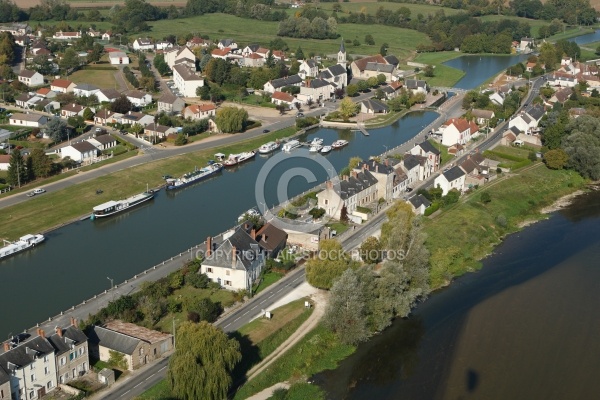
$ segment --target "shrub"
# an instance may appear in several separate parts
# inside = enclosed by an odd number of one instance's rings
[[[440,204],[437,202],[435,202],[431,204],[431,206],[426,209],[424,213],[424,216],[429,216],[435,212],[440,208]]]
[[[490,192],[483,192],[480,197],[480,201],[485,204],[490,203],[491,201],[491,195],[488,193]]]

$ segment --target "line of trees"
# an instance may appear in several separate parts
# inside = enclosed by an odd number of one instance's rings
[[[55,167],[51,160],[42,149],[37,148],[32,150],[28,157],[24,158],[19,149],[15,149],[11,152],[11,156],[9,160],[9,165],[7,173],[7,183],[14,187],[22,185],[32,181],[38,178],[44,178],[49,176],[55,171]]]

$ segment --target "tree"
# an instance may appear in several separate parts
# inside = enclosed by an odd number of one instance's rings
[[[349,84],[346,88],[346,92],[349,97],[353,97],[357,95],[358,91],[358,86],[355,84]]]
[[[121,96],[111,103],[110,107],[111,111],[118,113],[125,114],[132,110],[132,104],[129,100],[125,95],[121,95]]]
[[[485,204],[490,203],[491,201],[491,196],[488,191],[484,192],[483,192],[480,197],[480,201]]]
[[[301,47],[299,46],[295,53],[295,58],[298,60],[304,60],[305,58],[305,56]]]
[[[434,77],[434,69],[432,65],[429,65],[425,66],[424,70],[423,70],[425,77]]]
[[[367,83],[370,88],[374,88],[374,87],[378,86],[379,82],[378,83],[378,78],[374,76],[367,78]]]
[[[243,131],[245,129],[248,119],[248,114],[246,110],[242,108],[234,107],[222,107],[217,111],[215,121],[218,127],[222,132],[229,133],[235,133]]]
[[[376,264],[381,262],[382,249],[381,244],[378,238],[371,236],[366,239],[362,244],[360,248],[360,255],[363,261],[368,264]]]
[[[547,167],[551,169],[562,169],[568,164],[569,158],[567,154],[561,149],[548,150],[544,155],[544,161]]]
[[[216,321],[220,314],[221,314],[222,310],[219,304],[213,302],[208,298],[189,297],[185,299],[184,304],[184,309],[189,312],[193,312],[197,313],[201,321],[206,321],[210,323]]]
[[[80,66],[80,61],[79,56],[73,47],[69,47],[64,53],[62,58],[59,62],[60,67],[65,70],[66,76],[74,69]]]
[[[183,133],[179,133],[176,138],[174,143],[176,147],[177,146],[181,146],[186,144],[187,143],[187,139],[185,135]]]
[[[94,119],[94,114],[92,110],[88,107],[84,109],[83,115],[83,119],[87,121],[93,121]]]
[[[197,324],[189,322],[183,322],[177,330],[176,339],[177,346],[169,362],[169,367],[167,375],[167,380],[174,395],[183,400],[193,400],[197,399],[218,400],[225,398],[232,383],[231,372],[241,359],[240,344],[235,339],[231,339],[221,330],[204,321]]]
[[[357,113],[359,105],[355,103],[348,97],[345,98],[340,101],[339,112],[343,119],[346,121]]]
[[[348,344],[356,344],[365,340],[369,337],[370,333],[366,323],[368,318],[365,299],[367,290],[359,279],[356,272],[351,269],[347,269],[342,274],[335,282],[331,290],[331,295],[325,311],[324,320],[325,325],[331,330],[336,333],[341,341]]]
[[[364,92],[368,91],[369,87],[369,86],[368,82],[364,80],[360,80],[357,84],[358,89],[360,92]]]
[[[380,49],[380,53],[382,56],[386,56],[387,55],[387,51],[389,47],[389,44],[385,42],[381,45]]]
[[[330,289],[335,279],[342,275],[345,270],[356,265],[351,259],[343,250],[340,243],[336,240],[324,240],[320,241],[319,251],[316,256],[308,260],[306,264],[306,276],[307,280],[312,286],[323,289]]]
[[[365,37],[364,41],[366,45],[375,45],[375,42],[373,36],[371,34],[367,34]]]
[[[92,47],[90,52],[88,53],[87,60],[88,63],[97,63],[100,59],[104,53],[104,46],[98,43],[94,43]]]
[[[60,142],[68,138],[68,130],[67,123],[63,120],[57,117],[53,118],[46,124],[45,131],[47,135],[51,139],[56,143]]]
[[[20,187],[22,184],[26,183],[27,173],[25,162],[20,150],[15,148],[11,153],[11,158],[10,156],[7,178],[7,182],[12,186],[16,186]]]
[[[584,177],[596,180],[600,179],[600,119],[585,115],[569,122],[565,128],[567,135],[563,140],[562,147],[569,158],[568,166],[574,169]]]
[[[37,148],[32,150],[29,157],[32,161],[32,167],[33,173],[35,178],[44,178],[48,176],[52,171],[52,162],[50,158],[45,154],[44,150]]]

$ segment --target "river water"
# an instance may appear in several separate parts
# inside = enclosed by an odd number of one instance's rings
[[[600,303],[600,192],[580,196],[570,207],[556,213],[550,218],[509,237],[484,261],[482,270],[459,278],[451,286],[436,293],[418,307],[410,318],[397,320],[392,327],[363,345],[334,371],[326,371],[314,379],[327,391],[329,399],[482,399],[492,400],[519,399],[596,399],[600,391],[599,368],[600,344],[597,333],[600,329],[598,314]]]

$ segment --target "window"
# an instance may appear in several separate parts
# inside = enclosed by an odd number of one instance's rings
[[[34,391],[30,391],[29,396],[30,399],[34,398]]]
[[[225,280],[224,283],[224,285],[229,286],[231,286],[231,281],[229,281]]]
[[[30,365],[30,370],[34,370],[35,369],[35,365],[33,364]]]
[[[50,389],[53,387],[53,382],[51,381],[50,380],[47,384],[47,388]]]
[[[328,199],[324,199],[324,204],[327,205],[328,205]]]
[[[31,374],[30,378],[32,382],[35,381],[35,374]]]
[[[207,267],[206,270],[207,273],[212,273],[213,272],[212,269],[213,268]]]
[[[45,375],[48,375],[50,372],[48,367],[44,367],[44,371]]]
[[[84,354],[84,350],[85,350],[82,346],[79,350],[79,354],[80,356]]]
[[[60,361],[60,365],[63,366],[64,366],[66,362],[66,358],[65,357],[61,357]]]
[[[144,354],[144,350],[143,347],[139,349],[139,355],[143,355]]]
[[[44,356],[44,361],[46,364],[49,360],[49,357],[48,356]]]

